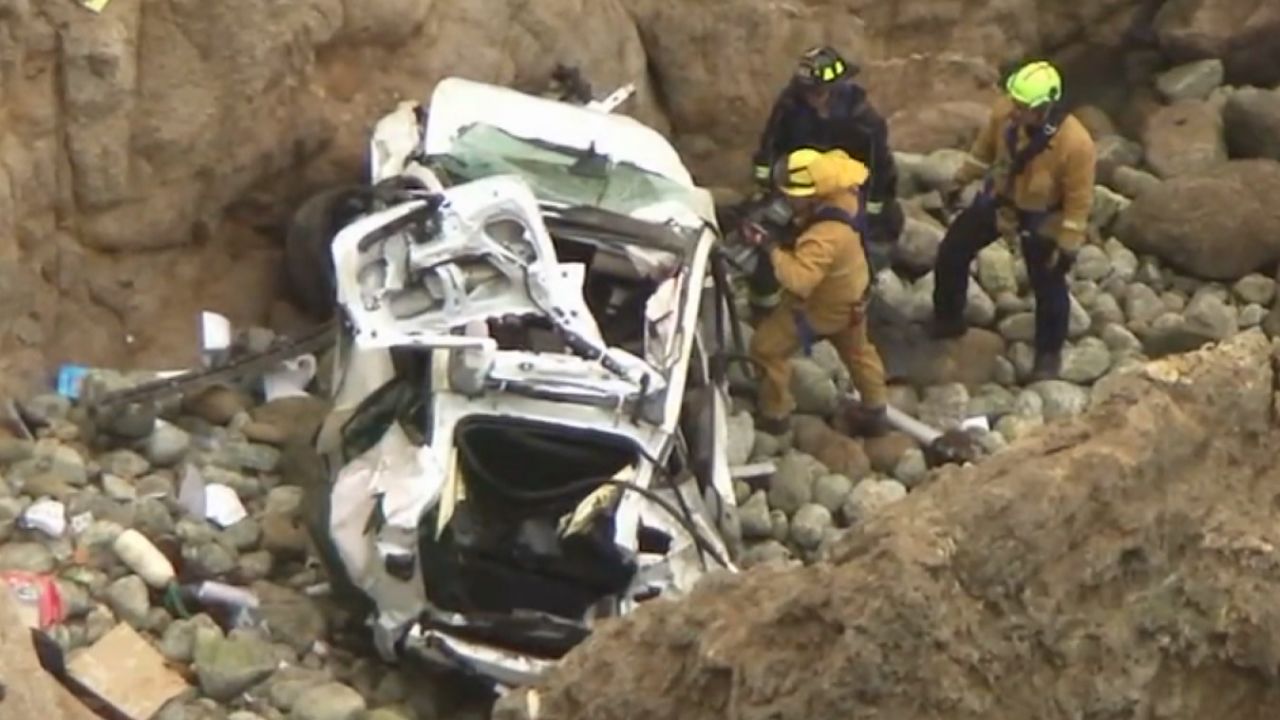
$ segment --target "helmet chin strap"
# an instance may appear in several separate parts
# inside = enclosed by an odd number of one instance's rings
[[[1052,135],[1056,133],[1059,128],[1059,124],[1057,114],[1057,110],[1059,101],[1049,101],[1049,102],[1030,110],[1038,114],[1042,114],[1042,119],[1033,125],[1047,135]]]
[[[1054,100],[1045,104],[1042,109],[1044,116],[1041,126],[1043,132],[1048,135],[1052,135],[1056,133],[1059,128],[1059,120],[1057,112],[1059,101]]]

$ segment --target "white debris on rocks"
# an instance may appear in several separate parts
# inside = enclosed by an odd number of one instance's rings
[[[437,716],[434,709],[457,692],[420,673],[380,665],[366,666],[366,679],[357,672],[364,660],[337,645],[330,633],[346,615],[333,601],[310,597],[304,590],[324,580],[303,526],[306,491],[283,473],[282,448],[251,440],[243,431],[253,422],[260,437],[287,438],[293,423],[317,422],[328,407],[317,401],[307,417],[275,413],[271,404],[259,405],[243,393],[223,389],[185,403],[181,411],[150,424],[151,432],[100,450],[84,412],[54,394],[19,403],[23,415],[37,436],[32,441],[0,434],[0,570],[45,573],[55,576],[65,615],[47,634],[67,652],[90,646],[122,622],[144,635],[170,663],[191,667],[192,687],[156,713],[155,720],[400,720]],[[136,530],[158,547],[176,567],[183,584],[211,580],[249,590],[259,599],[258,609],[238,615],[221,606],[186,602],[181,609],[122,562],[112,543],[127,529]],[[249,515],[224,527],[193,513],[180,494],[187,471],[230,488]],[[58,537],[26,522],[27,511],[40,503],[61,502],[67,522]],[[738,416],[734,454],[744,460],[752,451],[754,429],[750,416]],[[387,692],[402,673],[407,673],[399,692]],[[311,679],[305,686],[296,681],[300,673]]]

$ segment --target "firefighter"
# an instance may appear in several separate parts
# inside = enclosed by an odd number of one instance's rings
[[[1001,236],[1019,244],[1035,297],[1035,361],[1031,380],[1055,379],[1061,371],[1061,353],[1067,337],[1070,306],[1067,275],[1084,241],[1093,199],[1096,149],[1086,127],[1062,107],[1062,77],[1050,62],[1034,61],[1020,67],[1007,78],[1004,95],[996,101],[989,119],[954,179],[959,187],[984,177],[984,185],[973,202],[953,220],[940,246],[935,268],[933,335],[938,338],[956,338],[967,332],[964,317],[970,263],[980,250]]]
[[[810,48],[801,57],[791,80],[776,99],[754,157],[756,179],[767,186],[772,165],[794,149],[804,148],[826,150],[839,148],[866,166],[870,173],[865,211],[868,218],[869,240],[887,247],[895,241],[902,230],[904,217],[896,198],[898,179],[894,158],[889,148],[887,124],[871,103],[864,88],[853,80],[860,70],[829,46]]]
[[[819,338],[830,339],[848,368],[863,402],[845,407],[852,427],[868,435],[882,435],[887,429],[887,394],[885,372],[880,355],[868,337],[865,313],[871,279],[860,230],[865,219],[859,191],[870,175],[867,167],[841,150],[821,151],[803,147],[778,160],[770,176],[793,208],[797,235],[794,243],[784,244],[777,238],[761,231],[747,232],[747,239],[767,252],[784,292],[779,305],[760,323],[752,337],[750,351],[763,373],[759,396],[760,430],[779,435],[788,431],[794,404],[789,388],[791,372],[790,358],[802,347],[807,353]]]

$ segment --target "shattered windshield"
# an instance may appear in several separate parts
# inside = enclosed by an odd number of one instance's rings
[[[450,174],[467,181],[503,174],[518,174],[529,184],[539,201],[578,207],[593,207],[628,216],[646,207],[659,203],[676,203],[693,211],[699,206],[697,197],[692,189],[630,163],[615,163],[603,154],[518,137],[490,125],[478,123],[462,129],[449,154],[432,158]]]

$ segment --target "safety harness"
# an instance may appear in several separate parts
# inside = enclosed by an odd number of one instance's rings
[[[847,225],[859,234],[862,243],[864,254],[868,259],[869,266],[870,249],[867,245],[867,213],[865,212],[867,193],[866,186],[858,186],[858,211],[853,213],[832,205],[820,205],[813,213],[810,226],[818,222],[827,221],[839,222]],[[811,357],[813,347],[820,338],[814,330],[808,319],[800,308],[795,308],[792,313],[805,357]],[[854,310],[851,322],[855,322],[859,319],[871,296],[873,284],[871,283]]]
[[[1028,143],[1020,151],[1017,147],[1019,126],[1011,119],[1007,124],[1003,134],[1003,138],[1011,158],[1009,170],[1006,176],[1002,195],[996,195],[992,174],[987,175],[977,202],[999,206],[1012,203],[1016,179],[1036,157],[1046,150],[1059,130],[1064,114],[1059,108],[1053,108],[1043,124],[1031,131]],[[1042,211],[1028,211],[1016,208],[1020,233],[1027,236],[1035,234],[1046,219],[1052,214],[1061,210],[1063,206],[1060,201],[1053,206]]]

